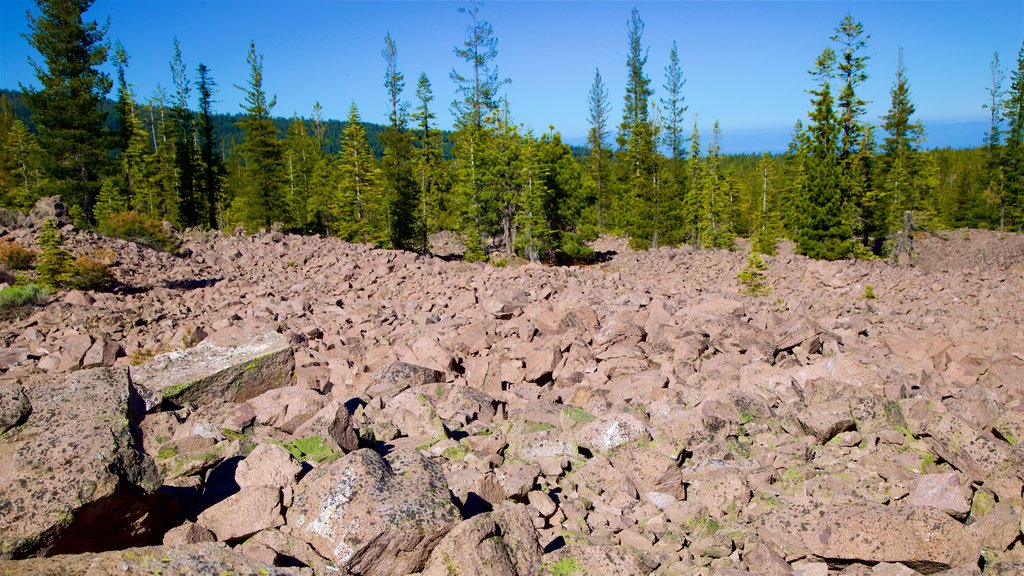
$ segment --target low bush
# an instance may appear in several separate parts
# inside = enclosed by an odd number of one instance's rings
[[[36,251],[24,248],[15,241],[5,241],[0,243],[0,261],[8,270],[27,270],[32,268],[38,255]]]
[[[26,285],[17,285],[9,287],[0,291],[0,309],[4,310],[37,303],[47,296],[49,293],[46,289],[34,284],[28,284]]]
[[[179,242],[165,231],[161,223],[143,214],[133,211],[113,213],[99,223],[99,231],[105,235],[133,242],[166,252],[173,252],[178,248]]]
[[[107,288],[113,283],[114,279],[109,269],[108,265],[87,256],[81,256],[72,261],[66,283],[70,287],[81,290],[103,290]]]

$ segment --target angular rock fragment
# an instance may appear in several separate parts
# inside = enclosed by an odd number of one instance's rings
[[[353,573],[375,576],[408,574],[420,570],[434,546],[458,521],[459,516],[439,465],[416,452],[402,451],[393,454],[386,460],[372,450],[362,449],[313,470],[296,486],[293,506],[288,509],[287,520],[293,535],[310,543],[319,553]]]
[[[220,402],[243,402],[274,388],[288,386],[294,383],[294,356],[287,338],[281,334],[270,333],[254,337],[239,335],[234,340],[225,335],[216,335],[191,348],[159,355],[142,365],[132,369],[132,378],[144,392],[147,411],[154,409],[164,400],[179,404],[186,402],[201,404]]]
[[[496,576],[539,576],[542,551],[538,542],[538,535],[531,520],[531,516],[524,506],[517,504],[504,504],[493,512],[477,515],[456,525],[438,544],[431,553],[423,572],[423,576],[448,576],[452,574],[484,574]]]
[[[791,556],[811,554],[819,557],[844,561],[883,562],[899,562],[923,573],[931,573],[976,562],[980,551],[979,543],[962,524],[935,508],[908,506],[895,509],[865,502],[857,502],[828,504],[812,502],[786,502],[758,519],[757,530],[759,537]]]
[[[156,467],[136,441],[141,402],[124,369],[100,368],[29,382],[24,390],[33,409],[21,426],[6,433],[0,440],[0,536],[0,558],[22,558],[33,555],[105,550],[108,546],[159,541],[159,536],[152,533],[154,523],[161,521],[160,514],[148,515],[146,493],[159,485]]]
[[[283,568],[253,561],[219,543],[201,543],[167,546],[159,546],[136,548],[99,553],[91,553],[14,561],[0,561],[0,574],[7,576],[64,576],[75,575],[90,576],[94,575],[113,576],[165,576],[169,574],[183,574],[238,575],[247,574],[267,576],[296,576],[302,572],[295,568]]]

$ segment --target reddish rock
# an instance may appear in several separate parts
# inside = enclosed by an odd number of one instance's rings
[[[245,487],[239,492],[203,511],[197,518],[197,524],[213,532],[219,541],[229,542],[250,536],[264,529],[283,525],[281,501],[281,489],[275,486],[256,485]]]

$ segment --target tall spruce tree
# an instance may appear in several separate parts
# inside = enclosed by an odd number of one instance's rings
[[[1007,228],[1013,230],[1024,230],[1024,44],[1018,54],[1017,66],[1011,75],[1011,83],[1003,106],[1007,129],[1005,147],[1001,161],[1005,190],[1003,203],[1005,216],[1001,220]]]
[[[283,147],[283,159],[286,184],[286,202],[288,206],[289,220],[285,223],[292,229],[304,229],[309,219],[308,212],[309,200],[312,195],[313,181],[316,166],[319,156],[315,139],[310,133],[304,121],[296,115],[292,119],[286,132]]]
[[[197,195],[203,197],[203,204],[206,208],[205,225],[212,229],[220,228],[222,202],[223,180],[225,169],[218,147],[218,143],[215,137],[212,108],[216,85],[207,66],[201,62],[197,67],[197,75],[196,86],[199,98],[197,116],[200,165],[200,173],[197,183]]]
[[[664,89],[667,96],[661,100],[665,113],[663,125],[663,133],[664,143],[672,159],[681,159],[685,157],[685,141],[683,133],[683,116],[688,107],[684,105],[685,100],[682,91],[685,81],[679,61],[677,45],[673,42],[668,64],[665,69],[665,82]]]
[[[485,258],[484,239],[497,230],[497,206],[493,191],[486,188],[484,180],[487,167],[480,163],[493,135],[498,105],[500,87],[507,81],[500,78],[495,62],[497,55],[497,39],[490,24],[480,17],[478,3],[472,2],[469,8],[458,10],[471,18],[467,29],[467,37],[462,46],[454,49],[455,55],[467,64],[468,70],[461,72],[453,69],[450,75],[461,98],[452,103],[452,112],[456,116],[453,153],[455,157],[456,193],[459,198],[459,214],[467,248],[465,258],[471,261]]]
[[[909,83],[903,63],[903,51],[900,47],[896,76],[891,92],[891,103],[889,111],[883,118],[883,126],[887,135],[883,140],[882,149],[884,156],[884,181],[889,208],[889,230],[894,231],[902,227],[904,212],[921,210],[925,207],[920,192],[918,147],[923,138],[923,126],[913,119],[915,107],[910,98]]]
[[[6,97],[0,98],[0,207],[29,210],[40,195],[40,191],[45,182],[45,155],[36,138],[22,121],[15,118]]]
[[[179,40],[175,37],[173,41],[173,53],[170,65],[171,76],[175,91],[172,112],[172,129],[177,167],[178,221],[182,226],[195,226],[205,219],[206,211],[203,205],[205,198],[197,192],[197,180],[199,176],[199,152],[196,145],[195,117],[190,105],[192,85],[183,59]]]
[[[863,149],[873,147],[873,142],[866,140],[870,133],[870,125],[865,120],[867,103],[858,93],[858,88],[868,79],[867,68],[868,56],[864,54],[870,36],[864,33],[862,24],[847,13],[841,21],[831,39],[839,44],[837,59],[838,82],[840,86],[836,101],[836,111],[839,117],[840,131],[838,155],[841,174],[841,193],[853,227],[859,232],[862,239],[867,243],[873,227],[870,214],[865,212],[865,195],[870,194],[871,166],[871,154],[861,154]]]
[[[380,177],[387,221],[387,240],[390,247],[421,252],[426,250],[425,236],[422,230],[424,224],[419,217],[419,193],[414,174],[414,149],[412,135],[407,132],[408,106],[400,97],[404,88],[404,75],[398,70],[396,45],[389,32],[385,37],[385,46],[381,54],[386,63],[385,82],[389,106],[389,123],[383,134],[384,153],[381,164]]]
[[[37,13],[28,12],[28,33],[23,36],[42,57],[41,63],[29,58],[41,88],[21,86],[39,134],[39,141],[48,158],[48,169],[52,191],[61,195],[80,219],[91,222],[93,205],[100,189],[100,180],[107,168],[108,135],[104,127],[106,116],[100,105],[113,86],[109,77],[99,69],[106,62],[108,49],[104,39],[108,27],[84,19],[84,15],[95,0],[35,0]]]
[[[416,132],[415,149],[416,180],[419,187],[419,229],[422,235],[421,241],[423,246],[428,246],[428,234],[446,227],[454,227],[458,224],[451,220],[451,211],[445,202],[444,192],[446,180],[444,173],[445,167],[441,133],[434,123],[437,117],[430,107],[434,97],[431,83],[425,73],[421,73],[417,82],[416,96],[417,104],[412,114]]]
[[[338,188],[333,213],[338,235],[347,241],[381,243],[386,234],[383,224],[381,200],[379,195],[378,170],[356,105],[352,102],[345,126],[337,162],[339,174]]]
[[[758,164],[758,171],[761,181],[761,192],[756,206],[753,224],[752,243],[752,252],[768,255],[774,255],[776,248],[776,244],[781,232],[781,224],[777,210],[777,201],[774,184],[774,169],[771,154],[765,151]]]
[[[244,116],[238,125],[244,131],[244,139],[238,149],[242,160],[242,188],[236,192],[232,207],[238,221],[250,230],[269,229],[274,222],[288,221],[287,206],[284,193],[283,150],[270,114],[277,98],[268,98],[263,86],[263,56],[257,53],[255,43],[251,40],[247,60],[250,69],[248,85],[240,88],[245,93]]]
[[[604,232],[606,214],[609,208],[611,187],[610,176],[611,152],[606,143],[610,134],[609,115],[611,110],[607,89],[603,82],[599,69],[595,69],[595,77],[588,96],[589,116],[589,126],[587,140],[589,152],[588,165],[590,178],[594,192],[598,235]]]
[[[799,215],[799,227],[796,237],[797,251],[804,255],[820,259],[835,260],[848,256],[852,249],[852,230],[849,225],[842,193],[842,176],[838,155],[841,126],[835,111],[831,86],[836,64],[836,53],[829,47],[819,56],[811,73],[818,82],[818,88],[810,91],[812,95],[812,109],[808,115],[810,121],[807,128],[807,151],[803,158],[805,163],[800,184]]]
[[[623,179],[628,207],[627,229],[633,248],[647,248],[651,246],[654,232],[651,217],[655,202],[655,180],[657,175],[656,148],[654,131],[649,112],[649,99],[653,93],[649,79],[644,71],[647,60],[647,52],[642,45],[644,26],[638,10],[634,7],[627,25],[628,33],[627,76],[623,115],[617,140],[622,156]]]

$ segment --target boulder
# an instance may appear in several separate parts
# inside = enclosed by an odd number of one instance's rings
[[[243,402],[272,389],[292,385],[294,380],[294,356],[287,338],[275,332],[254,337],[239,336],[235,339],[219,334],[205,340],[195,347],[159,355],[142,365],[132,369],[132,378],[143,391],[147,412],[156,409],[163,399],[178,404],[189,402],[200,404],[223,402]]]
[[[544,555],[541,568],[550,574],[608,575],[625,576],[643,576],[650,573],[650,569],[646,568],[637,558],[618,546],[592,545],[572,544]]]
[[[332,400],[298,428],[294,432],[295,437],[304,438],[319,437],[336,452],[350,452],[358,448],[359,441],[352,423],[352,417],[345,404],[338,400]]]
[[[293,486],[302,469],[301,465],[289,452],[279,445],[266,443],[258,446],[244,459],[238,464],[235,474],[235,481],[241,488],[256,487],[260,486],[282,488]]]
[[[891,508],[862,501],[845,503],[787,502],[771,510],[757,520],[757,533],[762,540],[773,545],[791,557],[809,554],[838,561],[885,562],[900,562],[920,572],[928,574],[976,562],[980,553],[980,543],[963,525],[939,510],[921,506]]]
[[[44,222],[51,219],[55,220],[59,228],[71,223],[71,219],[68,213],[67,207],[60,196],[51,196],[38,199],[29,213],[28,218],[29,224],[33,227],[41,227]]]
[[[375,372],[367,389],[367,394],[373,397],[391,397],[410,387],[441,382],[445,380],[444,373],[430,368],[404,362],[392,362]]]
[[[652,438],[643,423],[631,414],[622,412],[612,412],[598,418],[575,431],[574,435],[579,446],[595,452],[606,452],[628,442],[647,441]]]
[[[952,516],[959,518],[966,516],[970,509],[968,502],[961,487],[958,473],[955,472],[932,474],[923,475],[915,479],[911,487],[907,504],[918,506],[927,506],[941,510]]]
[[[283,525],[281,491],[279,487],[273,486],[258,485],[245,487],[239,492],[225,499],[204,511],[197,517],[197,523],[214,533],[219,541],[230,542],[250,536],[262,530]]]
[[[161,576],[172,574],[208,574],[212,575],[247,574],[269,576],[295,576],[302,573],[299,569],[276,567],[272,565],[253,561],[219,543],[200,543],[179,545],[136,548],[99,553],[91,553],[14,561],[0,561],[0,574],[7,576]]]
[[[485,574],[495,576],[539,576],[542,551],[538,542],[538,536],[531,519],[531,515],[522,504],[504,504],[492,512],[477,515],[456,525],[438,544],[431,553],[422,576],[448,576],[454,574]]]
[[[28,556],[104,550],[160,541],[153,533],[153,523],[160,521],[159,514],[148,515],[146,494],[160,485],[154,462],[142,452],[138,440],[141,401],[124,369],[101,368],[76,372],[66,376],[49,377],[27,383],[24,391],[31,405],[31,413],[21,426],[7,432],[0,440],[0,550],[0,558],[23,558]]]
[[[21,424],[30,416],[32,409],[31,403],[23,387],[15,383],[0,384],[0,435]]]
[[[421,570],[434,546],[458,521],[459,515],[439,464],[414,451],[397,451],[385,459],[371,449],[360,449],[330,463],[318,467],[304,477],[296,487],[293,505],[288,510],[287,521],[293,535],[311,544],[319,553],[353,573],[374,576],[404,575]]]

